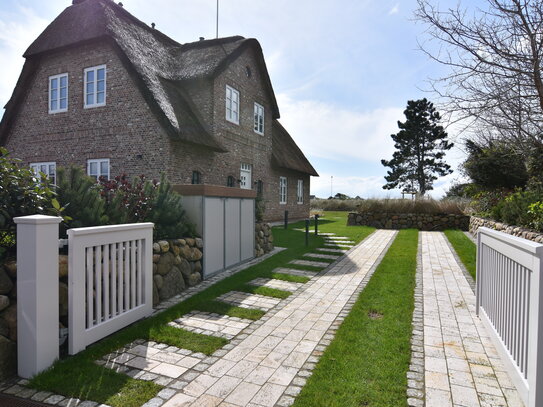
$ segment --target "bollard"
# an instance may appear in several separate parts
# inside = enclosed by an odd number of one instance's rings
[[[310,221],[311,220],[307,219],[305,221],[305,246],[308,246],[309,242],[309,231]]]
[[[315,216],[315,235],[318,236],[318,222],[319,216],[317,213]]]
[[[284,215],[284,229],[286,230],[288,227],[288,210],[285,210]]]

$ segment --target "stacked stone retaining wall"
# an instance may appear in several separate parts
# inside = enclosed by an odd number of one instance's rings
[[[271,227],[268,223],[255,223],[255,257],[259,257],[267,253],[272,251],[274,248],[273,240],[274,241],[272,232]]]
[[[543,233],[536,232],[532,230],[516,226],[509,225],[504,223],[488,219],[472,216],[470,220],[469,231],[474,235],[475,235],[479,227],[485,227],[506,233],[515,236],[534,241],[539,243],[543,243]]]
[[[459,229],[467,231],[469,227],[469,216],[452,214],[428,214],[406,213],[374,213],[369,212],[365,213],[349,213],[348,218],[348,226],[370,226],[382,229],[398,229],[415,228],[426,231],[432,231],[450,229]]]

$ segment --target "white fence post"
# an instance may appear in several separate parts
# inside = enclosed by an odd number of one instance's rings
[[[13,218],[17,226],[17,301],[18,375],[24,378],[29,378],[52,365],[59,355],[59,301],[58,248],[59,230],[58,225],[62,219],[58,217],[38,215]]]

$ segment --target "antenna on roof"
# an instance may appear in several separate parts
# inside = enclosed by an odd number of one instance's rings
[[[216,0],[216,37],[217,39],[219,35],[218,35],[219,17],[219,0]]]

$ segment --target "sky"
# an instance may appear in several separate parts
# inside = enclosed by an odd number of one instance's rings
[[[428,91],[428,78],[440,76],[446,71],[418,50],[418,43],[425,40],[425,27],[413,18],[417,0],[219,0],[219,36],[241,35],[258,39],[262,47],[278,103],[282,122],[321,176],[311,178],[311,194],[324,198],[339,193],[366,198],[401,196],[399,190],[383,190],[387,169],[379,161],[391,158],[394,148],[390,135],[398,131],[397,120],[404,121],[403,111],[408,101],[425,97],[434,102],[436,96]],[[10,97],[24,62],[22,55],[28,46],[63,9],[71,4],[71,0],[0,0],[0,103],[3,107]],[[156,24],[156,28],[181,43],[197,41],[199,37],[215,38],[216,0],[122,0],[125,8],[143,22]],[[464,158],[460,136],[451,127],[448,134],[456,146],[447,153],[446,160],[456,172],[436,181],[431,196],[440,198],[451,184],[463,179],[457,168]],[[457,0],[435,0],[441,7],[456,6]]]

